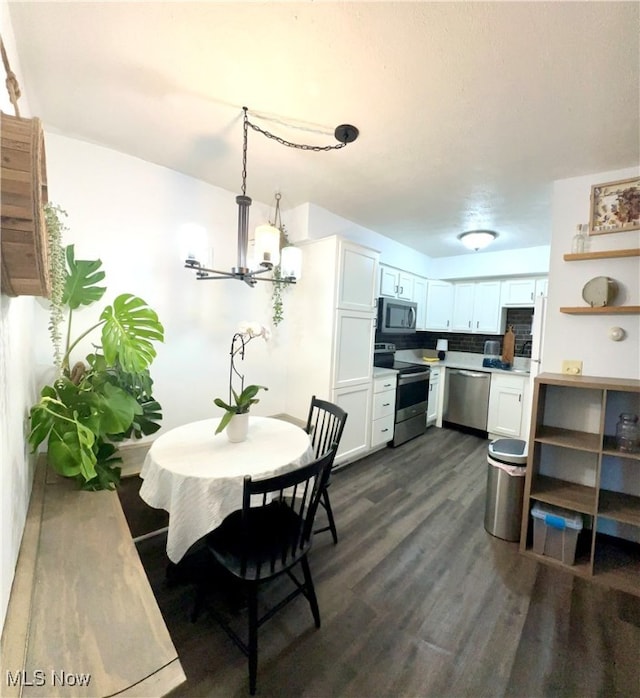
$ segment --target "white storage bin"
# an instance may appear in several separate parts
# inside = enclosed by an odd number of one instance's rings
[[[581,514],[554,506],[538,502],[532,507],[531,514],[534,520],[533,549],[535,553],[555,558],[568,565],[573,565],[575,561],[575,555],[578,536],[583,527],[583,522]]]

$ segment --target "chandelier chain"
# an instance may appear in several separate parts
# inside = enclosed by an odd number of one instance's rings
[[[246,197],[246,189],[247,167],[247,151],[248,131],[247,126],[248,122],[247,113],[247,108],[243,106],[244,112],[243,133],[244,137],[243,140],[242,183],[242,195]]]
[[[346,143],[342,142],[335,145],[320,146],[304,144],[299,144],[288,141],[265,130],[247,120],[247,123],[251,128],[269,138],[274,140],[282,145],[293,148],[304,150],[317,152],[335,150],[345,147]]]

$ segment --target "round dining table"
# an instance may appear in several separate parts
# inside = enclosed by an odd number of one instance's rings
[[[243,481],[246,475],[259,479],[283,473],[313,461],[313,452],[308,434],[298,426],[279,419],[250,415],[247,440],[237,443],[230,442],[225,433],[214,434],[220,419],[210,419],[186,424],[173,429],[158,437],[148,451],[140,475],[143,480],[139,496],[149,505],[169,512],[167,555],[172,562],[178,563],[192,545],[221,524],[225,517],[242,506]]]

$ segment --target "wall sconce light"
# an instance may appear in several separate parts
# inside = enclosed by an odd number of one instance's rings
[[[462,233],[457,236],[464,246],[470,249],[477,251],[484,248],[497,238],[498,236],[497,232],[486,230],[475,230]]]

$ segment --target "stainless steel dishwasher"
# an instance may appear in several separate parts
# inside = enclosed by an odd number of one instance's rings
[[[457,369],[447,369],[446,374],[446,381],[447,385],[443,415],[443,420],[450,423],[486,431],[487,425],[488,408],[490,385],[490,373],[480,371]]]

